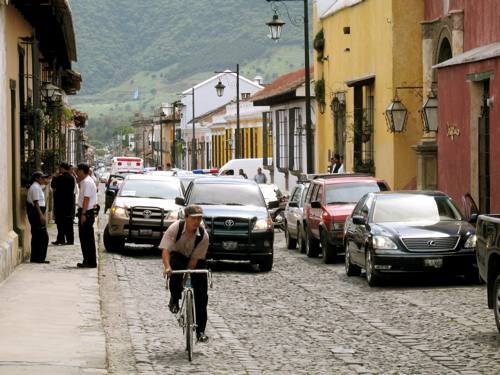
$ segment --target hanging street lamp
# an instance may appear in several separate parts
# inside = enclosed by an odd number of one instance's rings
[[[285,24],[286,23],[281,20],[280,20],[278,15],[276,11],[275,10],[275,14],[273,16],[272,20],[266,23],[270,30],[270,35],[271,39],[277,41],[280,39],[281,35],[282,29]]]
[[[218,84],[215,86],[216,92],[218,97],[222,97],[224,92],[224,90],[226,86],[219,80]]]

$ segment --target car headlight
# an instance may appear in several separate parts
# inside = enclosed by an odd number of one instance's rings
[[[179,216],[179,211],[175,210],[171,211],[170,210],[169,214],[168,214],[166,219],[169,220],[177,220]]]
[[[476,247],[477,237],[475,234],[469,236],[464,245],[464,248],[474,248]]]
[[[344,227],[345,223],[343,222],[334,222],[333,225],[333,230],[335,230],[340,231],[344,229]]]
[[[393,250],[398,249],[398,247],[394,242],[393,240],[388,237],[377,235],[372,237],[372,244],[374,249],[378,249]]]
[[[273,223],[271,218],[266,218],[268,219],[258,219],[255,223],[255,224],[253,228],[254,231],[264,231],[271,230],[273,227]]]
[[[117,217],[124,218],[128,218],[128,213],[126,207],[114,206],[111,208],[111,214]]]

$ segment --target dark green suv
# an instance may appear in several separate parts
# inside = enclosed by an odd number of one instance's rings
[[[185,198],[177,198],[175,203],[183,205],[196,204],[202,206],[204,213],[204,224],[210,238],[210,243],[206,259],[223,260],[246,260],[259,265],[260,271],[271,271],[273,264],[273,253],[274,231],[273,223],[259,186],[255,182],[244,179],[217,177],[192,180],[185,193]]]

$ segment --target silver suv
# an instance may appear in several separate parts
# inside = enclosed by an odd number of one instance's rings
[[[175,198],[183,195],[180,180],[176,177],[145,175],[128,175],[121,185],[116,197],[110,210],[108,223],[104,231],[104,244],[107,251],[121,251],[126,243],[147,244],[158,245],[166,229],[177,219],[180,206],[175,203]]]

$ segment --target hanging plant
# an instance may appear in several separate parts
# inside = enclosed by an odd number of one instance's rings
[[[318,53],[323,51],[325,42],[323,29],[321,29],[316,35],[314,39],[313,44],[314,48]]]
[[[317,61],[322,62],[323,62],[323,54],[325,42],[323,29],[321,29],[316,35],[313,42],[313,46],[317,53]]]
[[[315,82],[315,96],[317,103],[325,103],[325,80],[322,78]]]

